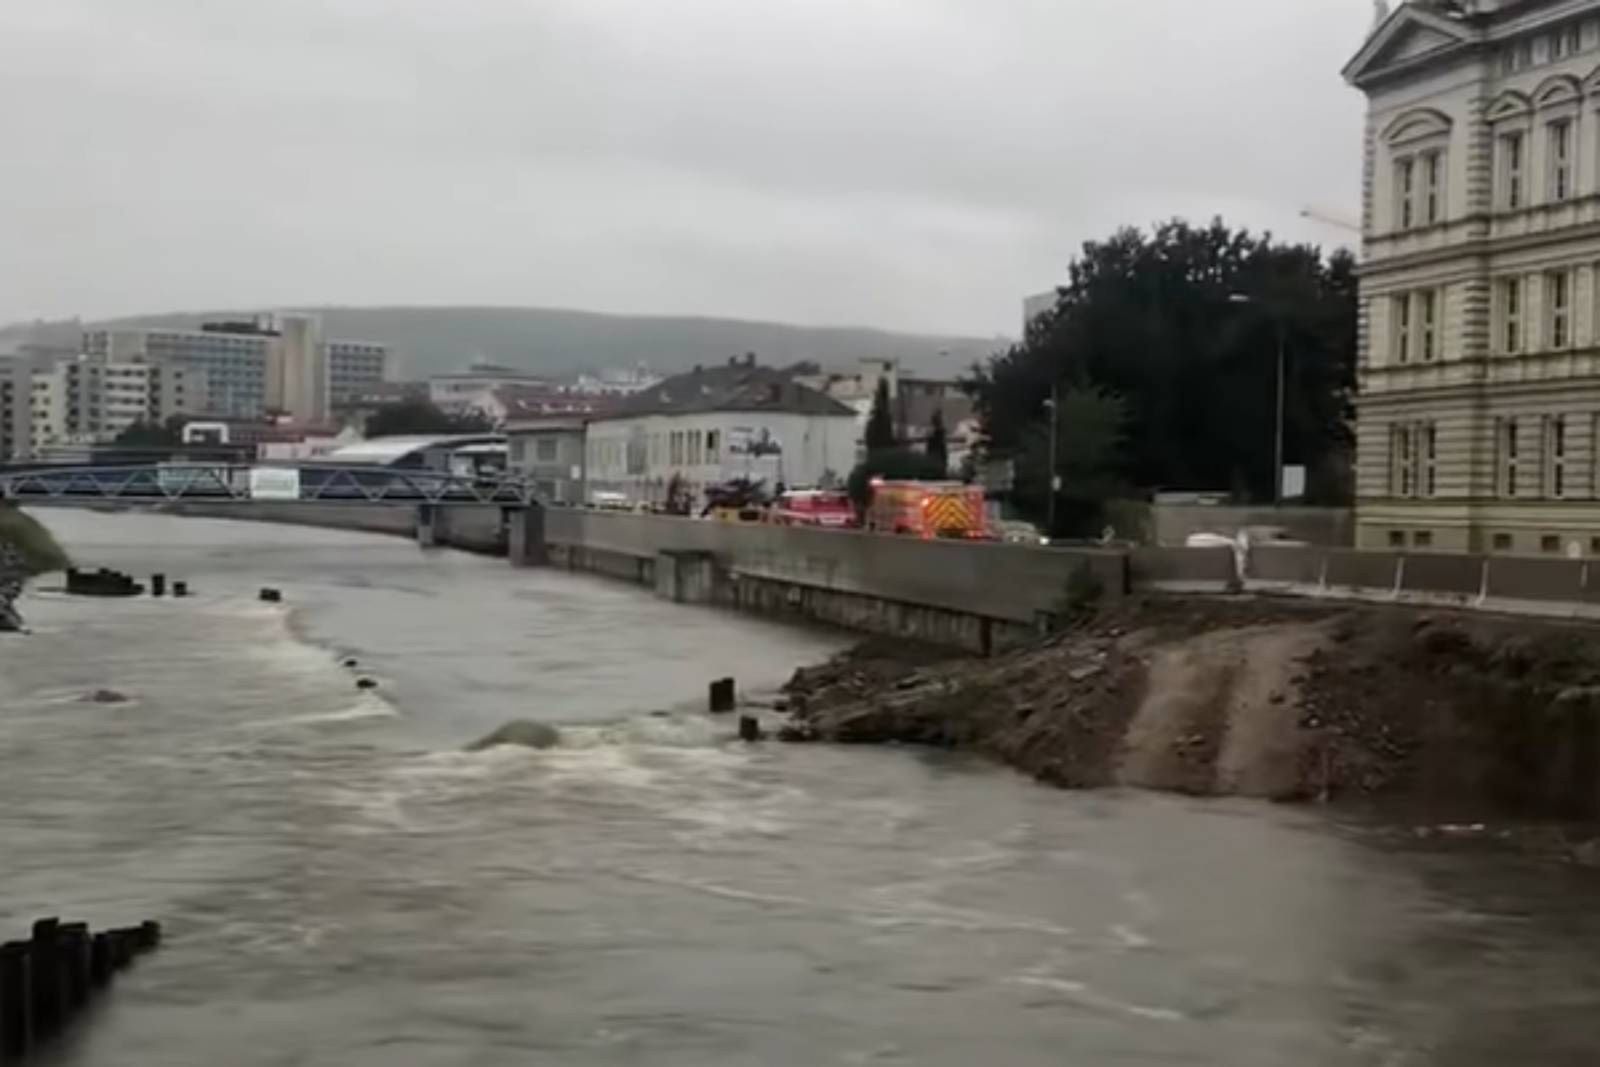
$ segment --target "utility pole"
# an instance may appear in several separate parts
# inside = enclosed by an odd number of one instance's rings
[[[1283,494],[1284,448],[1285,367],[1286,357],[1286,327],[1281,317],[1277,319],[1276,388],[1274,443],[1274,507],[1281,507]]]
[[[1058,471],[1059,384],[1059,379],[1052,381],[1051,396],[1046,402],[1051,414],[1048,469],[1049,473],[1049,484],[1048,513],[1046,536],[1052,538],[1056,536],[1056,523],[1057,499],[1061,486]]]

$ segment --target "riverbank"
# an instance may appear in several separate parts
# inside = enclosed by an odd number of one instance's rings
[[[1440,821],[1496,816],[1600,820],[1600,630],[1588,625],[1387,607],[1311,604],[1270,598],[1148,598],[1117,605],[1064,633],[994,658],[938,657],[924,649],[873,643],[794,676],[788,687],[792,718],[788,738],[853,743],[900,742],[976,750],[1051,785],[1074,789],[1124,785],[1205,796],[1377,802]]]
[[[13,504],[0,500],[0,633],[21,631],[24,623],[15,605],[26,579],[37,574],[65,568],[69,562],[67,555],[48,530]]]
[[[35,519],[13,504],[0,502],[0,551],[13,550],[27,577],[65,568],[69,563],[68,556],[48,530]]]

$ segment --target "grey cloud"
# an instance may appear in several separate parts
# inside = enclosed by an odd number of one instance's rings
[[[1347,236],[1296,218],[1303,203],[1355,215],[1361,101],[1337,76],[1371,16],[1366,0],[1235,0],[1205,5],[1169,0],[493,0],[450,5],[424,0],[54,0],[0,9],[0,137],[10,147],[0,219],[0,319],[277,302],[491,302],[710,313],[986,333],[1014,329],[1020,295],[1055,283],[1076,246],[1123,223],[1223,211],[1235,222],[1331,244]]]

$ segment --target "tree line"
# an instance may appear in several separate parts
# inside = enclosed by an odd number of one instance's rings
[[[1355,258],[1343,249],[1326,256],[1313,245],[1285,245],[1217,221],[1201,227],[1174,220],[1145,231],[1126,227],[1105,240],[1087,242],[1070,266],[1054,307],[1028,325],[1024,339],[975,368],[964,382],[976,405],[988,457],[1013,461],[1015,505],[1036,522],[1050,514],[1052,406],[1055,420],[1056,533],[1097,533],[1109,500],[1163,489],[1225,490],[1242,502],[1273,500],[1278,349],[1284,350],[1283,427],[1285,462],[1307,467],[1306,499],[1317,504],[1350,500],[1357,287]]]

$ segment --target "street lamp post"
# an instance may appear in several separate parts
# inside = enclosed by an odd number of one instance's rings
[[[1055,533],[1057,502],[1060,488],[1060,479],[1058,471],[1059,382],[1053,381],[1050,396],[1045,402],[1051,413],[1049,441],[1048,474],[1049,495],[1048,495],[1046,536],[1053,538]]]
[[[1276,384],[1274,440],[1274,501],[1274,508],[1282,506],[1284,463],[1284,413],[1286,333],[1283,321],[1280,317],[1276,323],[1277,344],[1275,377]]]
[[[1273,470],[1273,503],[1275,508],[1281,506],[1283,495],[1284,429],[1286,345],[1286,322],[1269,305],[1248,294],[1234,293],[1228,296],[1229,303],[1264,306],[1273,319],[1276,337]]]

